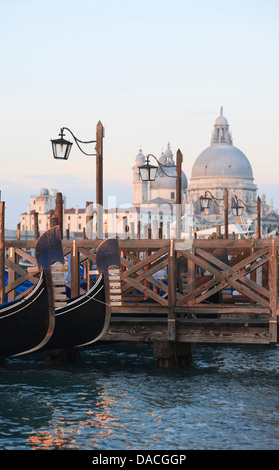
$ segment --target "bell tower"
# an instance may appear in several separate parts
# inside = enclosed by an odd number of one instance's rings
[[[145,160],[145,156],[143,154],[141,148],[136,158],[135,164],[133,167],[133,205],[140,205],[140,204],[148,201],[148,182],[146,181],[142,181],[140,176],[139,167],[140,165],[144,164]]]

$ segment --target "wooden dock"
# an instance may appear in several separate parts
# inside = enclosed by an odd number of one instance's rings
[[[152,342],[156,351],[163,357],[162,347],[166,350],[180,349],[186,351],[192,344],[201,342],[216,343],[278,344],[278,255],[279,237],[271,239],[216,240],[119,240],[121,259],[120,282],[119,294],[112,308],[112,318],[108,329],[102,341],[134,341]],[[72,298],[77,295],[91,283],[95,267],[95,254],[99,240],[63,240],[65,264],[62,268],[67,276],[66,282]],[[32,253],[37,240],[5,240],[5,265],[8,270],[8,284],[5,289],[8,300],[13,300],[20,296],[15,289],[28,279],[34,285],[37,281],[35,260]],[[35,266],[27,271],[19,262],[25,261]],[[82,280],[80,274],[81,266],[84,272]]]

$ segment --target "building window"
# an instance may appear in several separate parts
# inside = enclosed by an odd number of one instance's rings
[[[171,199],[175,199],[175,193],[173,192],[171,192]]]

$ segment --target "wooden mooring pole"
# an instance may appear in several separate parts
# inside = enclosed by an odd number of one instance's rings
[[[60,234],[62,240],[63,238],[63,204],[62,193],[60,192],[58,192],[56,196],[56,203],[55,216],[57,219],[60,230]]]
[[[0,202],[0,302],[1,304],[5,303],[5,202],[1,201]],[[4,357],[0,357],[0,367],[4,367],[6,362]]]
[[[154,356],[157,360],[157,368],[175,368],[192,364],[193,360],[193,356],[192,356],[195,346],[193,343],[180,343],[176,341],[176,319],[175,310],[177,286],[177,276],[176,255],[174,243],[174,240],[170,240],[168,263],[168,341],[153,341],[153,352]]]
[[[5,303],[5,202],[1,201],[0,202],[0,302],[1,304]]]

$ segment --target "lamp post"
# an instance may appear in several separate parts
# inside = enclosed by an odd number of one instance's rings
[[[234,204],[232,205],[232,209],[233,215],[237,216],[241,216],[243,211],[244,206],[247,208],[252,207],[257,209],[257,219],[256,232],[256,236],[257,238],[261,238],[261,200],[259,196],[258,195],[257,201],[257,205],[248,205],[243,202],[245,201],[243,201],[236,196],[234,196]],[[239,204],[240,201],[243,205]]]
[[[182,154],[179,148],[177,152],[176,169],[176,176],[169,175],[165,172],[163,168],[169,168],[173,166],[168,165],[164,165],[160,163],[156,157],[152,154],[147,154],[146,160],[144,164],[139,166],[139,170],[142,181],[154,181],[156,177],[158,167],[150,164],[149,157],[153,157],[161,168],[164,174],[168,177],[172,178],[176,178],[176,239],[181,239],[181,218],[182,214],[181,205],[182,201],[181,190],[181,180],[182,182],[181,174]]]
[[[72,136],[80,151],[87,156],[96,156],[96,195],[97,217],[97,238],[102,239],[103,237],[103,145],[104,129],[102,124],[99,120],[96,127],[96,140],[84,141],[77,138],[69,128],[63,127],[60,132],[60,139],[51,139],[53,153],[53,157],[56,159],[68,160],[72,146],[72,142],[68,141],[64,138],[64,131],[68,131]],[[91,144],[96,143],[95,149],[96,153],[87,153],[81,148],[80,144]]]
[[[219,199],[213,196],[213,194],[208,190],[206,190],[204,196],[200,196],[200,204],[202,209],[206,209],[210,207],[211,201],[214,200],[216,204],[220,207],[222,207],[216,202],[219,201],[224,201],[224,207],[223,205],[224,211],[224,233],[225,239],[228,239],[228,190],[226,187],[224,190],[224,197],[223,199]]]
[[[224,216],[225,234],[225,238],[228,239],[228,191],[225,187],[224,194],[224,199],[218,199],[214,197],[210,191],[206,190],[204,196],[200,196],[200,203],[202,209],[209,208],[212,199],[219,205],[216,201],[219,200],[224,200]],[[233,203],[231,209],[234,216],[242,216],[244,206],[248,208],[249,206],[245,204],[244,202],[235,195],[233,197]],[[257,199],[257,206],[250,206],[251,207],[257,207],[257,221],[256,234],[257,238],[261,238],[261,201],[259,196]],[[242,202],[243,206],[240,204]]]

